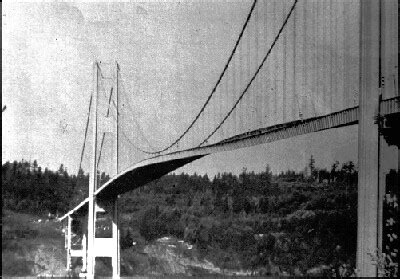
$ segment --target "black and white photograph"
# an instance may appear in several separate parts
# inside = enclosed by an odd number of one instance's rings
[[[2,278],[117,278],[320,277],[333,278],[356,277],[397,277],[399,260],[400,106],[398,61],[399,55],[399,4],[397,0],[112,0],[84,1],[78,0],[14,1],[2,1]]]

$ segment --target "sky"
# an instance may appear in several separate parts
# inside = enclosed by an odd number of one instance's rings
[[[115,2],[85,3],[77,1],[66,2],[16,3],[7,0],[2,7],[2,105],[8,107],[2,114],[2,162],[17,160],[37,160],[41,166],[56,169],[63,163],[72,174],[77,170],[83,140],[89,97],[93,89],[93,61],[100,61],[120,64],[126,86],[131,92],[132,106],[145,133],[156,146],[163,146],[184,129],[187,122],[202,104],[209,92],[201,89],[210,87],[224,64],[250,7],[251,1],[196,1],[184,4],[176,1],[139,3]],[[317,166],[328,167],[336,160],[357,162],[357,125],[298,137],[244,149],[211,155],[177,170],[192,173],[240,172],[244,168],[256,171],[264,170],[267,163],[275,173],[289,169],[302,170],[306,166],[311,155],[316,159]],[[181,107],[185,103],[185,112],[176,113]],[[177,124],[177,115],[186,120]],[[168,136],[165,131],[172,131]]]

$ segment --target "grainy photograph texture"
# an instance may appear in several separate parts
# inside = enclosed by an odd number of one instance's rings
[[[160,277],[195,276],[257,276],[398,277],[399,191],[399,140],[400,107],[398,85],[398,2],[394,0],[224,0],[160,1],[26,1],[6,1],[2,3],[2,277],[113,277],[156,276]]]

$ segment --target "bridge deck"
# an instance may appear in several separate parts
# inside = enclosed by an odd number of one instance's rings
[[[316,132],[324,130],[357,124],[359,116],[359,107],[354,107],[345,110],[322,116],[280,124],[238,135],[220,142],[190,149],[160,155],[146,159],[132,166],[111,179],[95,191],[95,196],[99,201],[106,200],[142,186],[182,166],[209,154],[237,149],[271,142],[300,135]],[[386,115],[400,112],[399,103],[399,97],[395,97],[381,102],[381,114]],[[88,198],[86,199],[59,219],[62,220],[72,214],[85,214],[87,210]]]

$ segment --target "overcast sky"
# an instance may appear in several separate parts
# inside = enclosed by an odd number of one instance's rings
[[[187,4],[169,1],[144,3],[87,3],[75,2],[21,3],[5,2],[2,7],[2,104],[8,107],[2,115],[2,162],[9,160],[37,160],[41,166],[57,169],[62,162],[72,173],[76,171],[80,157],[89,99],[93,84],[92,66],[94,61],[119,62],[125,83],[125,87],[134,92],[132,105],[138,116],[138,120],[149,139],[155,146],[162,146],[169,142],[185,128],[186,123],[177,123],[175,111],[183,104],[188,115],[194,115],[210,91],[197,89],[210,87],[224,64],[251,5],[251,1],[215,2],[200,1]],[[185,167],[183,171],[214,174],[219,171],[239,171],[244,167],[255,171],[263,170],[268,163],[274,171],[304,168],[313,153],[319,166],[329,166],[336,160],[343,162],[350,160],[357,161],[357,127],[355,126],[295,138],[250,148],[209,156]],[[172,131],[168,136],[163,131]],[[156,126],[158,133],[153,133]]]

